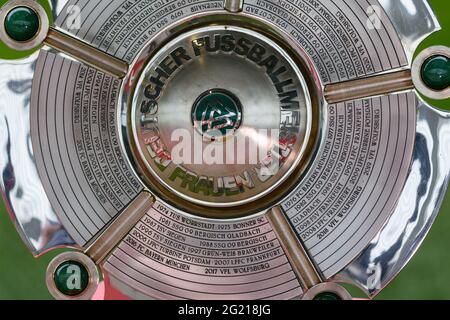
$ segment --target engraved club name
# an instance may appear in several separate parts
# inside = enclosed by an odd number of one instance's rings
[[[262,45],[247,38],[243,37],[236,39],[234,35],[230,34],[206,36],[192,40],[192,53],[190,53],[183,47],[178,47],[162,60],[149,79],[149,84],[144,91],[144,95],[148,100],[143,101],[142,106],[142,110],[148,110],[153,103],[159,98],[165,86],[168,79],[175,74],[178,69],[193,60],[193,56],[198,57],[204,54],[208,54],[221,52],[226,53],[233,53],[249,60],[261,67],[266,69],[267,74],[274,86],[280,99],[280,104],[283,109],[297,109],[299,106],[297,89],[293,85],[295,80],[285,75],[289,74],[287,67],[283,65],[279,58],[272,54],[267,54],[268,50]]]

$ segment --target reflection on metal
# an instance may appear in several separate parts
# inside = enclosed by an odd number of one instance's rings
[[[66,11],[70,11],[70,9],[73,9],[69,7],[67,9],[66,6],[69,2],[71,0],[50,0],[49,3],[50,6],[52,11],[52,17],[54,22],[58,16],[63,13],[63,10],[66,9]]]
[[[48,35],[44,42],[49,46],[70,56],[86,64],[95,68],[118,78],[122,78],[128,73],[128,65],[124,62],[105,53],[73,37],[54,28],[50,28]]]
[[[276,29],[266,26],[255,19],[227,13],[211,14],[205,13],[198,17],[182,19],[156,35],[141,51],[130,66],[130,71],[123,81],[119,114],[123,136],[122,142],[132,162],[149,188],[168,202],[189,212],[206,217],[236,218],[256,213],[263,213],[283,195],[287,194],[306,169],[312,157],[320,129],[320,110],[323,100],[320,80],[313,63],[302,48],[296,47],[286,52],[290,45],[287,37],[276,37]],[[300,102],[300,110],[284,110],[280,108],[279,97],[263,68],[255,71],[251,67],[252,62],[241,54],[231,53],[206,55],[197,61],[188,61],[191,72],[174,73],[170,78],[170,85],[164,86],[163,105],[157,104],[150,110],[162,113],[164,117],[158,118],[158,122],[153,124],[163,124],[165,128],[161,132],[172,147],[177,141],[171,141],[171,129],[192,129],[192,121],[190,112],[184,114],[186,100],[189,112],[197,97],[194,91],[200,91],[223,86],[228,87],[243,100],[247,102],[245,108],[246,128],[241,126],[239,133],[242,137],[244,130],[251,133],[256,132],[255,128],[270,129],[280,127],[281,122],[286,122],[287,127],[291,121],[300,123],[301,137],[310,132],[308,143],[297,158],[300,162],[292,172],[286,182],[276,181],[279,185],[276,193],[271,193],[260,187],[260,191],[268,194],[249,205],[231,206],[234,197],[228,197],[229,205],[223,203],[222,197],[203,196],[202,204],[187,201],[181,197],[192,196],[186,192],[186,188],[177,187],[187,194],[176,193],[164,187],[148,168],[155,161],[142,161],[141,153],[134,144],[135,127],[139,124],[139,102],[139,93],[144,87],[138,85],[148,82],[145,76],[146,72],[151,78],[149,57],[155,58],[159,55],[165,58],[159,51],[168,51],[168,45],[178,39],[174,37],[183,30],[192,30],[189,34],[194,34],[204,25],[213,25],[208,28],[201,28],[203,32],[217,30],[216,34],[243,29],[250,35],[259,35],[277,46],[269,49],[264,55],[265,59],[270,57],[269,52],[277,51],[288,58],[287,67],[294,61],[300,71],[302,86],[297,85],[299,96],[294,99]],[[217,174],[215,170],[219,165],[207,166],[203,160],[204,171],[213,176],[231,176],[240,172],[234,168],[225,174]],[[284,71],[280,78],[288,79],[281,87],[290,88],[289,79],[295,83],[299,82],[295,75],[292,80]],[[151,150],[150,146],[140,147],[147,159],[151,159],[146,150]],[[233,205],[248,201],[248,195],[241,193],[242,202],[234,201]],[[152,122],[144,120],[144,128],[150,129]],[[277,63],[277,68],[284,67],[284,58]],[[159,173],[160,176],[167,176],[168,170]],[[164,41],[168,39],[174,39],[169,44]],[[149,112],[148,120],[154,116]],[[166,180],[164,184],[175,184]],[[275,181],[267,187],[273,188]],[[186,49],[192,45],[186,42]],[[184,83],[191,83],[187,88]],[[277,174],[278,179],[284,174]],[[267,42],[257,41],[263,44]]]
[[[417,130],[413,161],[411,167],[409,176],[396,208],[390,219],[366,249],[347,267],[334,278],[337,280],[350,281],[366,291],[372,297],[379,293],[382,289],[392,281],[412,257],[424,239],[431,227],[438,213],[448,186],[450,171],[450,113],[438,111],[421,100],[418,111]]]
[[[148,62],[136,83],[130,111],[132,127],[131,138],[136,146],[135,157],[139,163],[143,162],[142,171],[148,186],[169,197],[167,191],[179,198],[203,207],[206,217],[226,218],[246,215],[267,209],[265,201],[255,202],[266,197],[271,198],[279,194],[272,191],[285,185],[291,186],[298,181],[288,181],[308,158],[308,146],[313,135],[312,101],[305,78],[293,59],[278,44],[259,32],[229,25],[200,28],[186,33],[167,44]],[[234,113],[225,109],[213,111],[217,102],[230,110],[230,103],[218,100],[224,98],[212,93],[218,91],[227,96],[236,96],[244,112],[234,110],[237,119],[227,118],[227,123],[237,122],[240,126],[226,133],[204,125],[205,121],[195,117],[203,114],[223,115]],[[219,41],[223,44],[230,38],[237,42],[242,40],[251,48],[257,48],[265,53],[248,59],[248,53],[237,50],[226,52],[220,50]],[[277,77],[275,82],[268,77],[266,68],[261,68],[260,64],[270,58],[276,59],[278,67],[285,71]],[[175,66],[167,80],[158,88],[154,82],[155,72],[163,64]],[[191,155],[181,159],[173,152],[180,144],[176,134],[182,134]],[[206,93],[212,96],[211,103],[199,114],[196,103]],[[187,188],[181,181],[186,181],[188,175],[194,180],[200,191]],[[208,158],[205,152],[213,147],[222,150],[222,155]],[[240,160],[240,154],[255,151],[254,162]],[[240,192],[235,178],[229,179],[231,174],[242,177]],[[213,50],[206,48],[206,44],[217,41]],[[218,128],[224,123],[213,119],[209,124],[218,123]],[[213,187],[206,190],[200,186],[210,183]],[[269,151],[273,152],[273,160],[266,159]],[[251,146],[241,144],[247,140],[253,142]],[[184,204],[174,198],[176,205],[180,207]],[[208,131],[215,133],[216,137],[208,136]],[[243,113],[243,125],[239,124]],[[293,94],[295,98],[289,99],[289,94]],[[204,177],[211,179],[205,183]],[[157,153],[160,147],[164,152]],[[252,202],[252,206],[244,207]]]
[[[234,13],[242,11],[243,4],[244,0],[224,0],[224,7],[226,10]]]
[[[367,78],[327,85],[324,91],[326,100],[330,104],[354,100],[361,98],[370,97],[409,90],[415,88],[411,78],[411,70],[405,70],[396,72],[379,75]]]
[[[302,295],[303,291],[300,283],[288,259],[278,238],[266,216],[259,215],[251,218],[234,220],[203,219],[192,216],[164,204],[159,198],[150,209],[112,252],[102,267],[108,274],[124,283],[121,288],[131,287],[145,296],[160,299],[187,299],[202,300],[206,299],[233,300],[295,299]],[[126,290],[126,294],[130,295],[134,291]]]
[[[96,264],[101,265],[109,254],[126,235],[152,206],[154,202],[154,199],[150,193],[142,192],[137,197],[106,229],[98,238],[94,240],[93,244],[86,250],[86,254],[92,258]]]
[[[410,64],[412,63],[414,53],[419,45],[427,36],[436,31],[440,30],[440,25],[427,0],[409,0],[405,1],[393,0],[378,0],[383,8],[385,13],[393,23],[395,28],[401,39],[407,57]]]
[[[142,185],[127,164],[118,139],[119,133],[115,116],[117,96],[121,81],[98,70],[82,64],[52,50],[41,50],[34,75],[30,109],[31,141],[37,168],[45,191],[56,213],[73,239],[83,247],[139,194],[142,189]]]
[[[427,59],[433,56],[438,55],[445,56],[450,59],[450,48],[445,46],[434,46],[428,48],[424,50],[418,55],[414,61],[412,68],[412,78],[415,86],[418,91],[422,94],[431,99],[439,100],[450,99],[450,86],[441,91],[437,91],[430,88],[424,83],[422,76],[422,68]]]
[[[322,279],[320,273],[316,268],[305,249],[297,237],[285,215],[285,214],[280,207],[275,207],[266,214],[274,230],[278,237],[287,257],[291,264],[293,269],[302,285],[303,289],[310,289],[322,282]]]
[[[335,283],[331,282],[325,282],[317,285],[313,287],[306,292],[302,298],[302,300],[321,300],[319,297],[321,294],[330,295],[334,295],[338,297],[332,299],[328,298],[328,300],[352,300],[352,297],[346,289],[339,285]],[[327,300],[326,298],[322,300]]]
[[[38,255],[56,247],[74,245],[74,242],[67,233],[56,216],[45,193],[36,168],[30,137],[30,108],[31,88],[38,52],[26,59],[13,61],[0,61],[0,89],[0,142],[0,182],[3,198],[11,218],[27,246],[34,255]]]
[[[209,0],[189,4],[179,0],[161,2],[129,1],[51,1],[56,26],[50,30],[36,68],[37,54],[17,62],[0,62],[0,73],[5,75],[0,81],[0,164],[2,193],[14,223],[34,254],[73,242],[52,210],[49,199],[65,226],[90,257],[112,274],[111,280],[125,293],[138,298],[268,298],[295,299],[306,293],[305,298],[315,298],[319,292],[335,293],[345,300],[350,296],[332,281],[352,282],[373,296],[389,283],[410,259],[433,223],[447,186],[450,169],[450,115],[433,109],[415,97],[413,81],[418,71],[409,71],[417,44],[440,27],[425,0],[342,1],[288,2]],[[171,160],[157,139],[170,140],[172,130],[182,127],[192,129],[192,119],[206,120],[207,108],[215,109],[208,119],[215,122],[225,113],[234,132],[262,127],[269,129],[290,125],[298,134],[277,143],[294,146],[294,157],[284,149],[283,159],[294,168],[305,149],[305,162],[280,177],[285,183],[261,179],[260,188],[242,179],[242,169],[205,165],[194,179],[190,171],[181,178],[164,166]],[[142,124],[141,149],[149,154],[137,156],[132,121]],[[217,98],[217,92],[226,93],[215,106],[195,102],[206,93]],[[70,26],[72,3],[79,5],[80,28]],[[381,16],[381,26],[373,30],[367,25],[373,11]],[[230,137],[222,132],[223,139],[201,141],[206,144],[221,143]],[[157,199],[142,192],[141,178]],[[267,152],[264,165],[280,154]],[[291,103],[291,110],[279,110],[280,103]],[[274,7],[283,18],[271,19]],[[197,40],[185,36],[195,36],[197,31],[205,32]],[[301,18],[306,7],[312,19]],[[155,89],[161,89],[162,96],[154,98]],[[211,128],[195,128],[201,135]],[[215,177],[218,187],[210,193]],[[380,13],[370,4],[383,6]],[[176,6],[176,14],[164,15]],[[152,165],[153,174],[144,169]],[[39,164],[40,181],[35,162]],[[227,194],[224,189],[237,189]],[[226,107],[224,101],[235,102]]]

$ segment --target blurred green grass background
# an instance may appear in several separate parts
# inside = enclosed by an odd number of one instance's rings
[[[448,250],[450,243],[450,191],[447,195],[436,222],[427,238],[416,255],[403,271],[376,299],[450,299],[450,250]],[[51,252],[37,259],[33,258],[21,240],[7,214],[3,205],[0,200],[0,299],[52,299],[45,285],[45,273],[47,265],[57,253]],[[445,45],[450,46],[450,1],[440,0],[429,0],[430,3],[437,14],[443,30],[431,36],[421,44],[418,52],[432,45]],[[24,56],[23,52],[20,56],[7,48],[0,41],[0,58],[8,58]],[[443,109],[450,110],[450,101],[429,101],[434,105]],[[48,9],[47,1],[39,0]],[[0,6],[7,1],[0,0]],[[354,293],[360,294],[355,289]]]

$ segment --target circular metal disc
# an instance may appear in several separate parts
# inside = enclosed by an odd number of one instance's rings
[[[274,42],[260,34],[250,30],[229,26],[217,26],[198,29],[183,34],[166,45],[149,61],[136,85],[132,106],[133,131],[138,149],[138,157],[142,158],[151,174],[162,184],[172,192],[188,201],[207,206],[228,207],[250,203],[274,191],[297,167],[306,149],[311,131],[312,121],[311,101],[305,80],[292,59]]]
[[[178,299],[287,299],[310,298],[323,291],[349,297],[332,281],[353,281],[373,295],[380,291],[410,258],[430,226],[443,193],[450,168],[442,155],[448,155],[448,140],[440,137],[450,130],[449,115],[436,111],[418,98],[413,82],[421,89],[411,57],[421,40],[439,27],[434,15],[423,1],[370,1],[348,0],[338,5],[333,1],[190,0],[156,1],[78,1],[77,5],[57,0],[55,25],[46,36],[47,47],[26,60],[14,64],[0,63],[0,73],[22,75],[0,90],[11,104],[24,107],[13,110],[0,104],[0,114],[8,125],[0,125],[0,141],[9,153],[0,156],[3,175],[4,192],[20,227],[39,219],[43,233],[37,238],[22,230],[37,254],[60,244],[76,243],[108,274],[112,285],[128,296],[139,298]]]

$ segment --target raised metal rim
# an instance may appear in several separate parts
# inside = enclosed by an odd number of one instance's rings
[[[47,15],[43,7],[35,1],[31,0],[12,0],[5,4],[0,10],[0,39],[9,47],[16,50],[21,51],[26,51],[34,48],[38,46],[46,39],[49,28],[49,20]],[[17,41],[9,37],[6,31],[4,22],[8,13],[12,10],[18,7],[28,7],[35,11],[39,19],[39,29],[36,35],[31,39],[27,41]]]
[[[302,300],[314,300],[314,298],[318,295],[322,293],[326,293],[327,292],[335,294],[341,298],[343,300],[352,300],[352,296],[348,293],[348,291],[341,286],[335,283],[331,282],[325,282],[317,285],[311,288],[303,295]]]
[[[80,252],[65,252],[55,257],[49,264],[47,268],[46,275],[46,284],[49,291],[55,299],[62,300],[90,300],[95,293],[97,289],[99,281],[99,273],[97,268],[95,264],[89,257],[84,254]],[[58,290],[54,281],[54,275],[58,266],[67,261],[76,261],[80,263],[85,266],[88,272],[89,276],[89,280],[87,288],[80,294],[75,296],[69,296],[64,294]]]
[[[126,134],[121,136],[121,143],[127,153],[129,161],[148,190],[167,204],[182,209],[186,214],[195,213],[195,217],[230,219],[234,219],[264,212],[278,203],[289,193],[308,167],[314,155],[314,150],[320,138],[321,125],[319,120],[322,115],[323,86],[317,75],[317,71],[306,54],[296,46],[292,46],[293,42],[283,31],[273,25],[242,13],[238,15],[219,11],[214,11],[199,15],[195,20],[190,17],[167,27],[154,37],[149,47],[144,48],[132,64],[127,75],[124,80],[120,91],[122,97],[117,116],[121,124],[127,127]],[[231,207],[213,207],[192,203],[174,195],[167,189],[159,185],[159,180],[151,178],[150,172],[146,172],[146,165],[136,156],[139,152],[134,140],[132,126],[133,117],[129,111],[134,93],[134,87],[129,85],[138,79],[143,70],[144,62],[152,59],[159,49],[183,33],[211,25],[224,25],[242,27],[258,32],[272,40],[286,52],[299,68],[306,82],[306,87],[310,94],[312,109],[312,127],[309,140],[304,153],[305,155],[290,176],[276,189],[275,196],[268,195],[250,204]],[[208,209],[207,216],[201,213]],[[126,147],[128,142],[130,148]]]
[[[264,191],[264,194],[254,196],[243,201],[232,202],[222,204],[212,205],[208,202],[190,197],[180,192],[169,186],[165,186],[173,193],[189,202],[193,202],[206,208],[216,208],[220,209],[227,208],[233,208],[239,206],[249,205],[273,192],[289,178],[303,160],[303,156],[307,156],[308,143],[311,138],[313,129],[313,110],[311,95],[304,74],[295,62],[286,51],[275,42],[261,33],[270,43],[270,45],[274,46],[284,57],[291,65],[296,72],[305,94],[306,107],[308,119],[306,124],[307,126],[305,133],[305,140],[302,145],[300,151],[295,160],[290,167],[279,181]],[[131,115],[131,128],[133,132],[134,144],[136,146],[137,154],[143,159],[147,159],[142,149],[138,144],[139,138],[137,134],[139,126],[136,122],[136,109],[132,109],[130,113]],[[145,176],[149,179],[155,178],[162,186],[167,185],[162,180],[145,161],[145,170],[151,174],[152,178]],[[209,27],[203,27],[186,32],[181,36],[189,37],[193,34]],[[244,30],[243,28],[231,26],[211,26],[214,28],[226,28],[229,30]],[[247,28],[245,32],[256,37],[256,32]],[[155,56],[160,55],[158,50]],[[176,38],[171,41],[175,41]],[[138,80],[136,84],[140,82]]]
[[[442,100],[450,98],[450,86],[446,89],[440,91],[434,90],[428,87],[424,82],[421,75],[422,71],[422,67],[426,60],[431,57],[435,55],[444,55],[450,59],[450,48],[445,46],[432,46],[422,51],[417,57],[414,61],[412,67],[412,78],[415,86],[418,91],[427,97],[433,99],[438,100]]]

